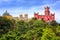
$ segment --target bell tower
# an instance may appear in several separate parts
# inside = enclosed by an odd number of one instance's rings
[[[50,15],[50,10],[48,9],[51,9],[47,6],[45,8],[44,6],[44,11],[45,15],[48,15],[46,16]]]

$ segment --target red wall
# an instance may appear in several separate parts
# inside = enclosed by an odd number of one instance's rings
[[[44,14],[46,15],[39,15],[39,13],[35,13],[34,11],[34,17],[37,19],[42,20],[42,18],[43,18],[45,22],[51,21],[55,20],[55,14],[51,14],[49,9],[51,8],[47,7],[49,6],[45,7]],[[46,11],[46,9],[47,9],[47,10]]]
[[[42,18],[46,21],[44,22],[51,21],[55,20],[54,14],[53,17],[51,14],[50,16],[42,15],[34,14],[34,16],[37,20],[38,19],[42,20]]]

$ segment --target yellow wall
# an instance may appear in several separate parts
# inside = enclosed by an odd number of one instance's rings
[[[5,17],[8,19],[12,20],[13,17],[11,16],[2,16]]]

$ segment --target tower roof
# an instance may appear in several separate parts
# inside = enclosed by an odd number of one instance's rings
[[[25,13],[27,14],[23,14],[27,16],[29,14]]]
[[[51,9],[50,8],[49,6],[47,6],[43,8],[47,9]]]
[[[10,15],[6,10],[3,14],[3,16],[10,16]]]
[[[21,13],[20,16],[23,16]]]

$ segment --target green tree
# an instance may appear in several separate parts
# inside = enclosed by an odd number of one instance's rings
[[[7,33],[8,31],[14,27],[14,23],[16,23],[12,21],[14,20],[10,20],[4,17],[0,17],[0,35],[3,34]]]
[[[53,27],[58,25],[59,24],[55,21],[53,21],[50,23]]]
[[[21,20],[17,22],[17,24],[18,28],[17,26],[18,31],[20,31],[22,33],[26,33],[27,29],[27,25],[26,22],[25,22]]]
[[[47,29],[44,29],[43,36],[42,34],[41,40],[55,40],[55,36],[56,37],[54,32],[49,28],[45,28]]]
[[[57,26],[56,31],[56,36],[59,36],[60,38],[60,26]]]

